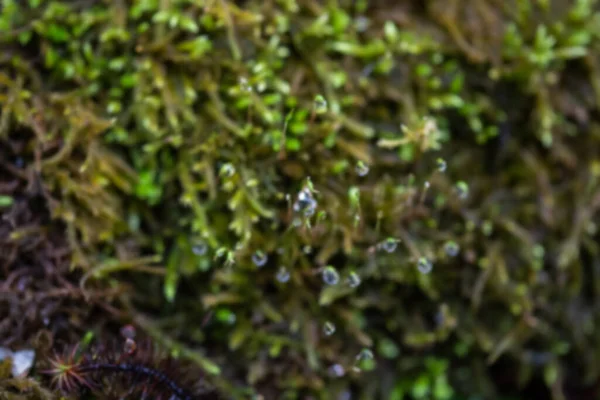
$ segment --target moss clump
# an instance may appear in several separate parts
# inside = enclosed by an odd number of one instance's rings
[[[252,393],[268,398],[328,398],[353,393],[360,398],[459,398],[476,393],[487,399],[535,390],[534,398],[581,398],[584,387],[593,392],[600,376],[597,334],[597,238],[599,151],[598,13],[594,1],[408,1],[403,3],[355,1],[191,1],[77,2],[32,0],[5,2],[1,12],[0,136],[8,141],[24,140],[25,173],[40,175],[54,220],[64,224],[71,265],[84,274],[80,288],[87,297],[91,289],[124,288],[113,304],[121,320],[133,321],[163,344],[214,373],[216,385],[236,399]]]

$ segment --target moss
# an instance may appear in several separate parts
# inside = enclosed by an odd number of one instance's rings
[[[119,295],[107,302],[120,317],[105,316],[115,322],[134,322],[176,353],[195,361],[214,375],[215,383],[234,398],[256,392],[267,398],[331,398],[351,390],[359,398],[446,398],[477,393],[488,399],[516,393],[527,396],[526,388],[544,384],[534,398],[581,398],[578,389],[595,386],[600,375],[595,324],[598,182],[598,13],[594,1],[414,1],[401,3],[372,1],[194,1],[74,2],[6,1],[1,11],[0,135],[7,143],[22,142],[23,175],[39,176],[52,217],[71,253],[65,263],[82,276],[80,290],[88,301],[93,290],[114,290]],[[11,191],[1,191],[1,210],[19,206]],[[375,355],[366,368],[353,368],[365,350]],[[337,278],[330,286],[322,281],[334,271]],[[335,334],[324,335],[323,326],[335,326]],[[102,335],[115,335],[115,328],[105,327]]]

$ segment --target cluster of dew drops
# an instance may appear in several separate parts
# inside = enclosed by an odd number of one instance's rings
[[[309,219],[315,214],[318,204],[314,197],[312,187],[306,185],[298,194],[292,207],[295,214]],[[328,286],[338,285],[341,281],[340,274],[334,266],[328,265],[321,269],[321,277],[324,284]],[[374,358],[373,352],[368,348],[363,348],[355,358],[352,368],[353,372],[360,372],[362,366],[366,363],[373,362]],[[399,240],[391,236],[374,246],[376,250],[392,254],[397,249]],[[422,274],[429,274],[433,269],[433,263],[428,257],[419,257],[416,263],[417,270]],[[264,267],[268,261],[268,254],[261,250],[256,250],[251,257],[252,263],[258,268]],[[275,274],[275,279],[282,284],[288,283],[292,275],[286,266],[279,266]],[[353,290],[361,285],[361,277],[354,271],[350,271],[345,280],[345,284]],[[455,241],[447,241],[444,245],[444,251],[448,257],[456,257],[461,250]],[[192,251],[196,256],[204,256],[209,248],[206,243],[200,240],[193,244]],[[343,377],[346,373],[346,368],[338,363],[329,367],[328,372],[333,377]],[[462,200],[468,196],[468,185],[461,180],[455,186],[455,191]],[[336,331],[336,327],[334,323],[328,320],[323,325],[322,330],[323,334],[328,337],[334,335]],[[355,171],[358,176],[363,177],[369,173],[369,168],[364,162],[360,161],[355,165]],[[445,160],[439,158],[436,162],[437,171],[444,173],[447,167]],[[297,228],[302,222],[300,218],[296,218],[293,223]],[[305,246],[304,252],[308,254],[311,250],[310,246]],[[429,186],[427,181],[425,187]]]
[[[305,186],[298,194],[292,207],[294,212],[298,215],[308,218],[314,215],[318,205],[310,186]],[[340,284],[341,280],[340,274],[334,266],[328,265],[321,269],[321,277],[324,284],[328,286],[334,286]],[[364,348],[356,355],[354,363],[351,369],[355,372],[360,372],[364,364],[374,361],[374,353],[368,348]],[[397,249],[400,239],[389,237],[374,246],[376,250],[392,254]],[[428,257],[419,257],[416,262],[416,269],[423,275],[429,274],[433,269],[433,263]],[[258,250],[252,254],[252,262],[256,267],[261,268],[267,263],[268,255],[262,251]],[[350,271],[345,280],[346,285],[353,289],[361,285],[361,277],[354,271]],[[276,280],[283,284],[287,283],[291,276],[290,271],[284,266],[280,266],[275,273]],[[454,257],[458,255],[460,249],[457,243],[453,241],[447,241],[444,245],[444,251],[448,257]],[[338,363],[329,367],[328,372],[332,377],[343,377],[346,373],[346,367]],[[322,332],[327,337],[334,335],[336,331],[336,325],[331,321],[327,320],[323,325]],[[468,186],[460,180],[455,186],[455,191],[461,199],[467,198]],[[355,171],[358,176],[363,177],[369,173],[369,168],[364,162],[360,161],[355,165]],[[447,165],[445,160],[438,158],[436,162],[437,170],[442,173],[446,172]],[[297,218],[293,224],[300,227],[301,220]],[[310,252],[310,246],[305,246],[305,254]],[[429,188],[428,181],[424,187]]]

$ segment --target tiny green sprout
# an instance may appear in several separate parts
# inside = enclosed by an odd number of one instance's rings
[[[351,209],[356,209],[359,207],[360,203],[360,191],[358,187],[354,186],[352,186],[348,191],[348,196],[350,204]]]
[[[0,207],[9,207],[13,205],[14,201],[13,197],[10,196],[0,195]]]
[[[397,27],[393,22],[389,20],[385,22],[384,27],[384,35],[387,41],[392,44],[397,42],[399,38],[398,34],[399,34],[398,28]]]
[[[320,193],[316,190],[315,189],[313,183],[310,177],[308,177],[306,178],[305,187],[312,193]]]
[[[164,295],[167,301],[171,302],[175,299],[177,289],[178,277],[177,271],[173,271],[172,272],[170,268],[167,272],[163,289]]]
[[[481,228],[483,234],[488,237],[493,233],[493,222],[489,220],[484,220],[486,221],[483,221]]]
[[[227,252],[227,248],[223,247],[221,247],[217,249],[215,253],[215,260],[219,258],[222,258]]]
[[[95,334],[93,331],[87,331],[84,336],[81,342],[84,347],[85,347],[89,346],[94,338]]]
[[[224,265],[227,267],[229,267],[235,264],[235,255],[233,251],[228,251],[226,257],[226,259]]]
[[[224,247],[221,247],[216,250],[214,259],[216,260],[224,257],[225,259],[224,265],[227,267],[231,266],[235,264],[235,252]]]
[[[218,321],[231,325],[235,323],[237,318],[234,312],[228,309],[223,308],[218,310],[217,310],[215,314],[215,317]]]
[[[314,103],[313,107],[314,111],[317,115],[323,114],[327,112],[327,102],[325,98],[321,95],[320,94],[316,95],[314,99]]]
[[[534,258],[539,259],[543,259],[545,255],[545,250],[544,246],[540,245],[541,244],[537,244],[533,246],[532,250],[532,254]]]
[[[317,213],[317,217],[316,218],[317,222],[321,222],[326,220],[327,216],[327,212],[324,210],[322,210]]]
[[[378,353],[384,357],[388,359],[394,359],[398,357],[400,353],[400,350],[394,341],[388,338],[384,338],[379,341],[378,346]]]

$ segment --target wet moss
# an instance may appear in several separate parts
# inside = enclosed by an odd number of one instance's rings
[[[332,398],[349,393],[358,398],[457,398],[474,394],[499,399],[507,385],[517,393],[530,382],[542,382],[552,399],[581,398],[584,388],[592,393],[600,375],[596,324],[599,143],[598,9],[594,1],[409,1],[400,3],[372,1],[199,1],[71,2],[32,0],[5,2],[0,13],[0,139],[23,147],[22,178],[35,176],[48,210],[43,226],[58,224],[69,255],[55,267],[59,276],[79,281],[82,297],[75,313],[88,313],[94,290],[115,291],[102,335],[115,336],[118,323],[133,322],[171,350],[193,360],[214,375],[215,384],[235,399],[253,393],[268,398]],[[9,188],[0,192],[0,211],[7,215],[22,203]],[[323,281],[333,270],[338,278],[328,286]],[[322,330],[331,323],[336,332],[327,336]]]

